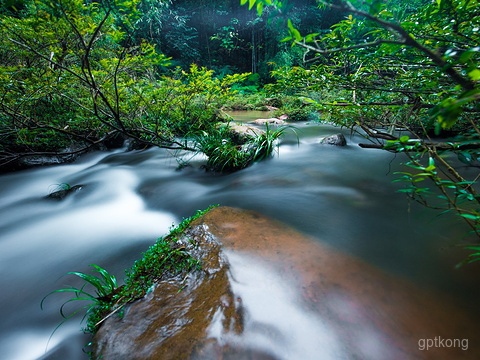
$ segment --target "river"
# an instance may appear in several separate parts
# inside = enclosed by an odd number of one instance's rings
[[[0,263],[2,296],[0,300],[0,352],[2,358],[12,360],[53,359],[88,359],[81,349],[90,338],[80,333],[80,318],[71,319],[50,336],[61,320],[59,308],[66,297],[52,295],[46,300],[42,311],[39,306],[43,297],[51,291],[70,285],[79,286],[78,278],[63,275],[70,271],[89,272],[89,264],[99,264],[121,279],[124,273],[158,237],[166,233],[173,224],[201,209],[215,204],[253,210],[280,221],[342,252],[362,259],[385,272],[405,279],[416,286],[445,295],[474,316],[479,315],[476,307],[480,293],[478,282],[478,265],[456,270],[455,266],[467,253],[456,245],[467,229],[453,217],[438,217],[436,212],[409,202],[403,194],[395,192],[403,185],[391,182],[401,167],[401,156],[378,150],[360,148],[356,145],[364,140],[346,130],[315,123],[297,123],[299,139],[292,133],[283,138],[274,157],[233,174],[222,175],[206,172],[201,168],[203,159],[197,156],[191,160],[191,165],[178,171],[177,155],[168,150],[153,148],[142,151],[126,152],[122,150],[87,154],[74,163],[20,171],[0,176]],[[60,201],[45,198],[62,183],[83,186],[81,190]],[[349,146],[339,147],[318,144],[319,138],[343,131]]]

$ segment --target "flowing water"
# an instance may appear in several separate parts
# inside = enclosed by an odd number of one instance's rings
[[[394,191],[402,185],[390,182],[395,178],[394,172],[401,169],[401,158],[389,153],[355,146],[363,140],[330,125],[300,123],[296,125],[300,141],[293,133],[282,139],[277,154],[273,158],[236,173],[225,175],[210,174],[201,169],[202,157],[193,157],[190,166],[179,170],[175,154],[163,149],[128,152],[119,151],[88,154],[73,164],[31,169],[0,176],[0,286],[2,293],[0,300],[0,352],[2,358],[11,360],[46,359],[88,359],[81,349],[89,338],[79,333],[81,317],[66,322],[49,339],[52,332],[62,319],[58,309],[66,298],[55,294],[45,300],[43,311],[39,308],[42,298],[51,291],[70,285],[81,285],[74,276],[61,276],[70,271],[89,272],[89,264],[99,264],[121,279],[125,270],[160,236],[166,233],[171,225],[212,204],[216,204],[254,210],[280,221],[341,251],[363,259],[388,273],[402,277],[414,284],[452,297],[457,305],[476,315],[475,305],[480,293],[478,285],[478,267],[455,269],[455,264],[464,258],[465,252],[456,246],[466,230],[452,218],[437,217],[435,212],[409,203],[403,195]],[[83,185],[82,189],[59,201],[45,197],[63,183]],[[349,145],[343,148],[317,144],[320,138],[341,131],[346,135]],[[292,313],[305,326],[299,336],[309,337],[309,327],[319,327],[306,314]],[[278,313],[289,311],[279,306]]]

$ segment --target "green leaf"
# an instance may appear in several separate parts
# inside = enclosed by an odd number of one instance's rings
[[[288,27],[291,32],[293,32],[294,29],[293,24],[291,20],[292,19],[288,19],[287,24]]]
[[[312,104],[316,104],[317,102],[314,100],[313,99],[301,96],[300,95],[299,100],[302,100],[300,101],[308,103]]]
[[[262,2],[259,2],[257,5],[257,12],[259,17],[261,17],[263,10],[263,6],[264,6]]]
[[[460,56],[459,58],[459,62],[464,63],[468,62],[474,53],[475,52],[469,51],[464,51]]]
[[[476,221],[478,221],[480,218],[479,216],[470,214],[460,214],[460,216],[461,216],[468,219]]]
[[[294,28],[292,31],[293,36],[294,36],[296,41],[301,41],[303,38],[298,30]]]
[[[256,0],[249,0],[249,9],[250,11],[256,2]]]
[[[472,157],[470,153],[463,151],[457,154],[458,158],[462,163],[469,165],[470,165],[472,161]]]
[[[480,71],[479,69],[475,69],[471,71],[468,74],[470,78],[474,81],[476,81],[480,80]]]
[[[241,0],[241,5],[245,5],[246,4],[248,0]]]
[[[309,34],[305,37],[305,41],[306,43],[313,42],[314,38],[320,34],[318,33],[312,33],[314,34]]]

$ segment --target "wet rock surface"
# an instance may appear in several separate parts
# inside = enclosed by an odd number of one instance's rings
[[[80,191],[83,187],[84,189],[84,185],[77,185],[70,187],[71,186],[66,186],[66,187],[59,190],[53,192],[46,196],[46,198],[51,199],[58,200],[62,200],[66,197],[71,194]]]
[[[235,138],[237,143],[242,144],[251,139],[255,139],[257,136],[264,135],[265,133],[266,132],[253,126],[242,124],[244,125],[238,124],[229,124],[229,131],[233,134]]]
[[[206,244],[202,251],[203,269],[185,279],[172,279],[160,284],[144,299],[128,307],[123,318],[113,317],[103,324],[95,339],[95,355],[104,359],[377,359],[474,359],[480,358],[479,337],[475,320],[440,295],[421,290],[401,279],[384,273],[363,261],[341,253],[284,225],[254,212],[224,207],[214,209],[192,224],[193,232],[188,235]],[[469,348],[440,346],[420,349],[422,340],[437,339],[467,339]],[[221,249],[215,239],[222,243]]]
[[[265,124],[272,125],[285,125],[286,123],[287,122],[282,119],[276,118],[260,118],[250,122],[257,125],[267,125]]]
[[[337,146],[346,146],[347,144],[345,137],[343,134],[336,134],[334,135],[333,135],[326,137],[319,142],[322,144]]]
[[[313,318],[318,317],[318,321],[326,325],[325,338],[318,332],[310,346],[314,349],[319,342],[323,351],[316,356],[307,354],[302,358],[321,359],[460,359],[475,359],[480,357],[479,337],[474,320],[459,307],[439,295],[423,291],[397,277],[383,273],[378,269],[356,258],[346,255],[303,235],[284,225],[256,213],[229,208],[216,208],[199,220],[209,225],[211,230],[231,253],[248,253],[280,277],[283,284],[289,284],[289,292],[295,290],[299,297],[297,303]],[[434,339],[468,339],[468,348],[439,346],[421,350],[421,340]],[[307,324],[298,323],[290,328],[292,338]],[[271,306],[279,299],[270,296]],[[289,356],[276,356],[280,359],[293,358]],[[279,313],[278,317],[293,315]],[[245,306],[246,315],[250,310]],[[268,289],[264,295],[268,298]],[[248,330],[248,322],[244,325]]]
[[[161,281],[143,298],[126,307],[123,316],[113,316],[106,320],[95,336],[93,353],[95,359],[188,359],[194,350],[199,351],[204,346],[209,326],[215,326],[232,332],[241,332],[242,326],[241,309],[237,307],[230,288],[227,274],[228,264],[222,254],[220,246],[205,225],[198,225],[187,231],[185,238],[194,240],[198,245],[191,255],[201,261],[202,269],[190,273],[186,278],[178,277]]]

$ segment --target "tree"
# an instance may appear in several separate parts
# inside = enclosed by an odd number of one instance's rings
[[[53,155],[73,144],[77,147],[68,153],[79,153],[119,136],[133,139],[145,146],[154,145],[172,149],[197,150],[177,138],[194,131],[215,131],[214,125],[218,120],[214,109],[229,95],[232,84],[243,80],[247,75],[234,75],[215,80],[212,73],[203,68],[190,67],[189,71],[177,71],[171,78],[158,72],[169,62],[164,55],[158,53],[151,43],[134,36],[140,17],[135,1],[121,0],[84,3],[80,0],[58,0],[54,1],[25,2],[23,11],[4,11],[0,18],[0,39],[4,45],[0,54],[0,134],[2,141],[0,148],[0,164],[4,165],[30,155]]]

